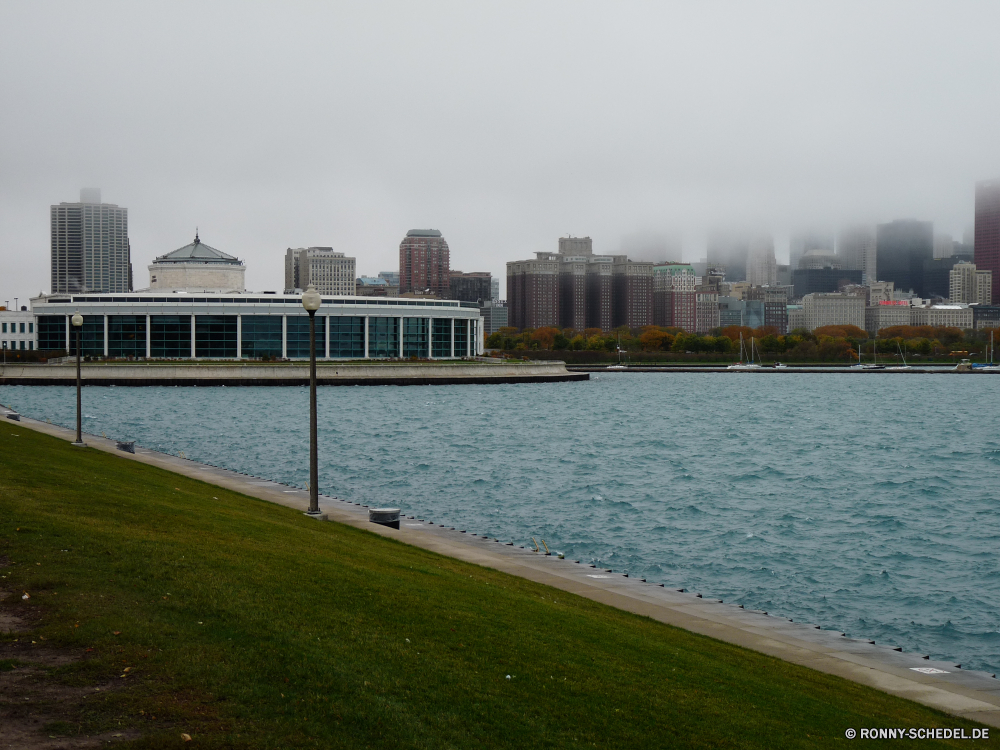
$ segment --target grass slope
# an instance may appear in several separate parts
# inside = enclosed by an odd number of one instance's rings
[[[53,670],[49,679],[77,685],[113,682],[122,689],[95,692],[60,731],[90,733],[118,727],[140,731],[135,747],[169,747],[186,731],[195,737],[191,746],[267,748],[650,747],[808,747],[841,744],[846,727],[976,726],[871,689],[667,626],[524,580],[456,561],[337,524],[315,522],[293,511],[91,449],[75,449],[61,441],[8,422],[0,426],[0,548],[13,564],[0,570],[0,587],[31,598],[8,597],[7,608],[37,623],[30,637],[88,658]],[[0,635],[0,642],[24,639],[23,634]]]

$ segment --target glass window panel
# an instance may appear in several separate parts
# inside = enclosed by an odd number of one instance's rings
[[[256,358],[269,357],[280,358],[282,354],[282,317],[275,315],[263,315],[259,316],[242,316],[242,337],[241,352],[243,358]]]
[[[369,321],[369,357],[376,358],[399,357],[399,318],[371,317]]]
[[[82,356],[104,356],[104,319],[103,315],[96,316],[84,315],[81,329],[82,345]],[[74,328],[71,332],[69,354],[75,356],[76,351],[77,332]]]
[[[39,349],[43,351],[66,351],[66,320],[65,316],[59,315],[55,316],[38,316],[38,337]]]
[[[364,358],[364,318],[352,316],[329,316],[330,332],[330,357],[341,358]]]
[[[237,351],[237,316],[209,315],[211,316],[195,316],[195,353],[197,357],[218,358],[235,358]]]
[[[425,318],[403,318],[403,357],[428,357],[429,320]]]
[[[108,317],[108,351],[110,357],[135,357],[144,358],[146,354],[146,317],[142,315],[114,315]]]
[[[309,314],[289,315],[287,319],[287,341],[286,350],[288,358],[309,358],[310,354],[309,325]],[[316,316],[316,357],[324,357],[325,325],[326,316]]]
[[[433,319],[432,328],[432,357],[451,357],[451,319]]]
[[[459,357],[467,355],[468,337],[468,321],[464,319],[455,319],[454,323],[455,335],[455,356]]]
[[[150,332],[151,356],[155,358],[191,358],[191,321],[190,316],[175,316],[157,315],[150,318]]]

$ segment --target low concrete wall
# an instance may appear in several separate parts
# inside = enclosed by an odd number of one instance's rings
[[[544,362],[494,363],[475,362],[447,363],[317,363],[317,382],[323,385],[402,385],[548,382],[588,380],[588,373],[568,373],[564,362]],[[86,363],[82,365],[82,379],[87,386],[203,385],[250,386],[303,385],[309,382],[309,363],[252,364],[235,362],[214,364],[186,363],[146,363],[124,364]],[[24,364],[0,366],[0,385],[75,385],[76,364],[62,364]]]

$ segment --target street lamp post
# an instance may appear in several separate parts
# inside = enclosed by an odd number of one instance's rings
[[[309,315],[310,357],[310,469],[309,492],[309,509],[305,514],[318,519],[325,519],[325,515],[320,512],[318,502],[318,447],[316,377],[316,353],[315,314],[321,305],[321,297],[311,283],[302,297],[302,303]]]
[[[81,314],[78,312],[71,317],[71,322],[76,331],[76,401],[77,419],[76,440],[71,444],[78,447],[85,447],[86,444],[82,441],[82,411],[81,388],[81,345],[83,318]]]

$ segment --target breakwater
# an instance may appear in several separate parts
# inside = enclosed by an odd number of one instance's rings
[[[322,362],[317,364],[317,382],[321,385],[434,385],[532,383],[586,380],[589,374],[568,372],[563,362],[502,362],[463,361],[459,362],[388,362],[342,363]],[[245,363],[158,362],[154,363],[86,363],[81,367],[84,384],[91,386],[297,386],[309,383],[309,362],[279,363]],[[0,385],[76,385],[76,368],[74,363],[53,364],[21,364],[0,366]]]

